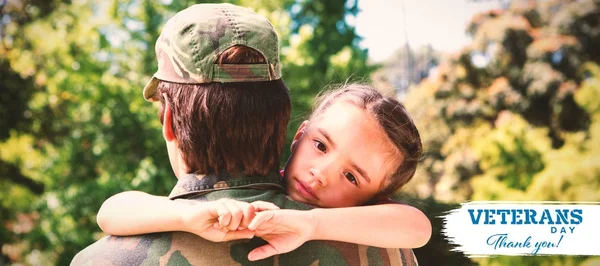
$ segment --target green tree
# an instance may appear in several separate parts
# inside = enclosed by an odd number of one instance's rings
[[[598,83],[600,59],[597,48],[600,43],[600,1],[514,1],[508,9],[485,12],[474,17],[467,30],[474,39],[471,44],[439,65],[436,76],[430,77],[409,93],[405,101],[421,131],[427,153],[423,163],[408,190],[422,197],[433,197],[437,202],[456,203],[471,200],[534,200],[597,201],[600,194],[600,151],[597,144],[598,122],[597,94],[600,87]],[[578,265],[588,258],[572,257],[504,257],[475,259],[482,265]],[[443,240],[433,238],[432,243]]]

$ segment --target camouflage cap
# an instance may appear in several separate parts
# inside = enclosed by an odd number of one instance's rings
[[[177,83],[198,84],[214,82],[248,82],[276,80],[281,78],[278,37],[271,23],[264,17],[248,9],[230,4],[198,4],[189,7],[179,12],[167,21],[156,43],[155,49],[158,63],[158,70],[144,89],[143,95],[146,100],[152,101],[157,92],[158,81],[162,80]],[[217,58],[222,52],[235,45],[247,46],[256,50],[265,57],[267,63],[259,64],[217,64]]]

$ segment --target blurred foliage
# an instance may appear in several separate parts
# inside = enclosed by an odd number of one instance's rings
[[[166,19],[185,7],[201,1],[136,0],[124,1],[92,1],[26,0],[5,2],[0,20],[0,155],[0,243],[2,250],[0,264],[17,262],[29,265],[67,265],[75,253],[102,236],[95,222],[95,215],[104,199],[120,191],[134,189],[162,195],[168,194],[176,180],[173,176],[162,137],[156,107],[142,99],[141,90],[156,69],[154,44]],[[308,114],[314,95],[328,83],[341,83],[350,75],[360,79],[367,77],[372,68],[366,66],[367,51],[359,48],[354,28],[346,23],[345,16],[354,16],[358,11],[356,1],[312,1],[240,0],[230,2],[253,9],[271,20],[281,36],[284,79],[292,92],[295,119],[290,128],[290,140],[302,116]]]
[[[408,45],[397,50],[392,54],[382,63],[380,68],[375,71],[371,76],[373,86],[377,88],[385,94],[390,95],[396,94],[399,98],[403,98],[408,91],[410,87],[419,83],[429,75],[429,71],[439,64],[439,60],[441,56],[439,52],[433,50],[431,45],[424,46],[417,49],[413,49]]]
[[[435,73],[408,93],[405,102],[419,127],[426,151],[422,165],[406,190],[422,198],[434,198],[431,208],[473,200],[544,201],[600,201],[600,106],[598,99],[600,92],[600,0],[568,1],[550,0],[546,1],[513,1],[506,10],[492,10],[473,17],[466,31],[473,37],[472,43],[456,54],[442,60]],[[514,257],[502,257],[472,259],[482,265],[578,265],[593,264],[592,258],[568,256],[551,256]],[[429,244],[418,251],[423,254],[433,254],[446,241],[434,235]],[[440,224],[440,219],[433,219],[434,228]]]

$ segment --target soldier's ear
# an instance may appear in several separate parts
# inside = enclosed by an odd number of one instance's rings
[[[294,137],[290,148],[291,152],[294,152],[298,142],[304,134],[306,130],[309,120],[305,120],[299,127]]]
[[[173,129],[173,124],[172,109],[170,104],[170,100],[167,95],[163,92],[163,96],[165,99],[165,105],[163,115],[163,127],[162,129],[165,140],[169,142],[175,140],[176,138]]]

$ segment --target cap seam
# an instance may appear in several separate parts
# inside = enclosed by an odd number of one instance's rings
[[[232,23],[235,33],[236,39],[242,39],[240,33],[238,24],[235,18],[231,12],[229,11],[227,11],[226,15]]]
[[[225,16],[232,26],[235,33],[235,39],[237,40],[241,39],[240,36],[240,32],[237,23],[234,18],[230,11],[223,8],[221,8],[221,10]]]
[[[198,48],[199,44],[199,40],[196,39],[198,38],[193,38],[198,36],[199,35],[194,35],[194,30],[191,30],[187,32],[190,36],[192,40],[192,51],[193,53],[192,58],[194,63],[195,71],[198,72],[202,73],[202,69],[198,66],[199,62],[199,60],[197,60],[199,56],[199,52]]]

